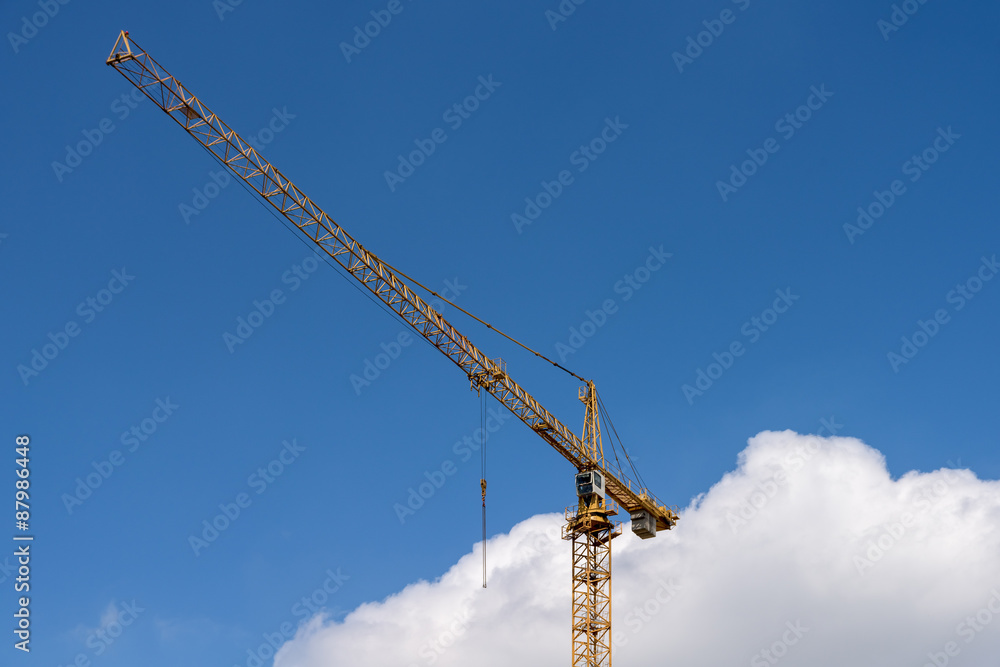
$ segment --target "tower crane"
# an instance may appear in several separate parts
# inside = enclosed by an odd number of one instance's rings
[[[621,534],[621,525],[612,518],[621,509],[629,513],[633,532],[645,540],[654,537],[658,531],[671,529],[679,519],[676,513],[604,455],[599,400],[593,381],[580,388],[579,397],[585,406],[583,437],[579,437],[510,377],[502,360],[489,358],[401,279],[402,274],[362,246],[264,157],[134,42],[126,30],[121,32],[106,62],[124,76],[290,223],[303,235],[460,368],[470,380],[473,389],[487,391],[576,468],[577,505],[568,508],[561,536],[572,543],[572,667],[611,667],[611,540]]]

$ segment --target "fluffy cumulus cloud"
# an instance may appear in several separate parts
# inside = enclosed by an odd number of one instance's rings
[[[891,479],[881,453],[856,439],[800,435],[788,431],[760,433],[739,456],[738,467],[684,509],[677,529],[642,542],[628,531],[614,542],[614,660],[617,665],[808,665],[812,667],[883,667],[887,665],[996,667],[1000,648],[1000,482],[979,480],[971,471],[948,468]],[[385,600],[363,605],[337,623],[320,615],[310,620],[276,655],[275,667],[423,667],[427,666],[538,667],[569,664],[569,545],[560,539],[561,516],[541,514],[490,540],[490,589],[481,590],[481,552],[466,555],[436,582],[417,582]]]

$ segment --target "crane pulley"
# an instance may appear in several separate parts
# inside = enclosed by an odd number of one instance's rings
[[[573,543],[572,605],[573,667],[611,667],[611,540],[620,534],[621,526],[611,518],[622,508],[631,515],[633,531],[644,539],[675,526],[678,516],[640,483],[604,457],[599,416],[600,401],[592,380],[579,392],[586,409],[583,438],[577,436],[508,375],[504,361],[487,357],[403,280],[401,274],[361,245],[254,148],[122,31],[106,61],[170,116],[218,160],[294,226],[317,247],[458,366],[470,380],[473,389],[487,391],[573,465],[577,471],[577,506],[569,508],[562,536]],[[485,572],[485,467],[481,482],[484,518],[484,576]]]

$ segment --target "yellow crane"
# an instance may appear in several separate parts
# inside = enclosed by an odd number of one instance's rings
[[[489,358],[401,280],[403,275],[363,247],[298,188],[131,39],[127,31],[122,31],[106,61],[156,104],[322,251],[457,365],[468,376],[474,391],[486,390],[572,464],[576,469],[577,504],[567,509],[563,538],[572,542],[572,667],[611,667],[611,541],[622,529],[612,518],[620,508],[629,513],[633,532],[645,540],[673,527],[679,517],[649,491],[624,473],[620,466],[605,460],[602,442],[599,399],[592,380],[578,391],[585,408],[583,437],[578,437],[509,376],[502,360]]]

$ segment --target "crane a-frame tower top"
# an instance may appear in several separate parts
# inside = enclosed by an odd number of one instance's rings
[[[611,667],[611,541],[621,530],[610,517],[616,513],[616,505],[630,514],[633,532],[645,539],[674,526],[679,516],[616,465],[604,459],[597,396],[592,380],[579,393],[586,407],[583,438],[577,436],[509,376],[502,361],[490,359],[409,287],[391,267],[361,245],[261,155],[122,31],[106,61],[156,104],[322,251],[464,371],[475,389],[487,391],[577,468],[578,505],[568,511],[563,537],[572,541],[572,667]]]

